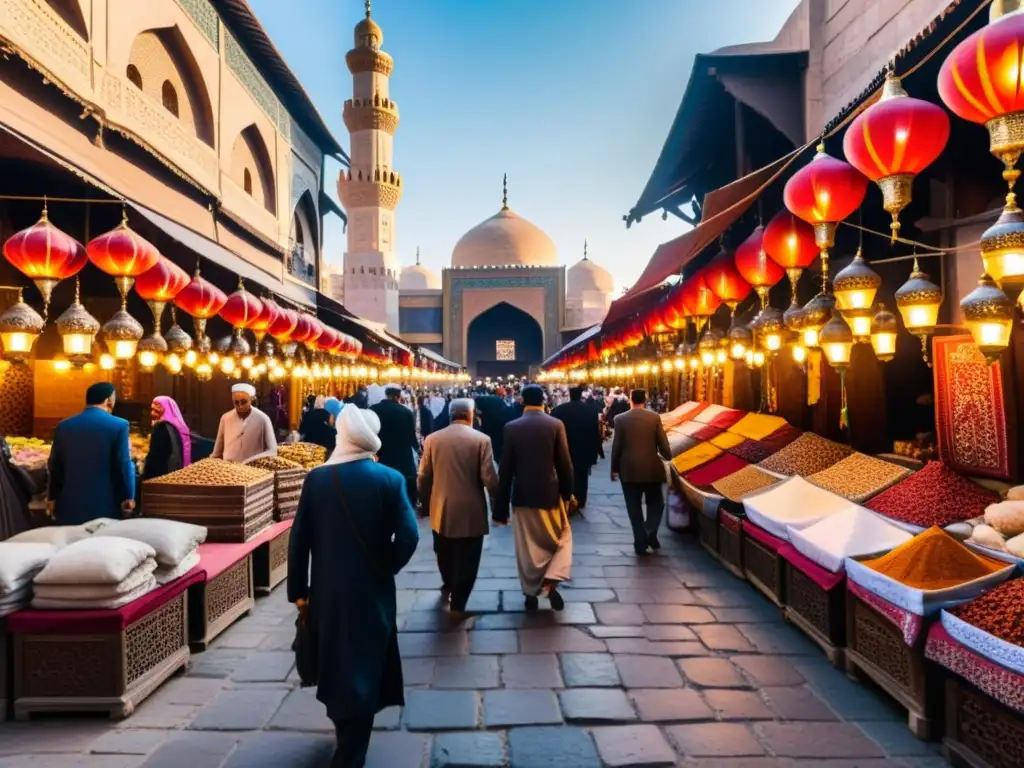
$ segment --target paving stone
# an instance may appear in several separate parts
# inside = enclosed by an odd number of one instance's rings
[[[644,615],[638,605],[614,603],[605,603],[593,606],[595,613],[599,622],[604,625],[633,626],[644,624]]]
[[[635,767],[644,766],[676,766],[676,754],[659,729],[652,725],[633,725],[631,726],[609,726],[594,728],[592,732],[600,755],[606,766],[611,768],[623,766]]]
[[[866,735],[880,746],[892,757],[922,757],[936,755],[939,751],[939,745],[916,739],[903,722],[863,722],[856,724]]]
[[[652,641],[693,641],[697,640],[697,636],[691,628],[682,625],[660,624],[647,624],[642,627],[643,636]]]
[[[151,753],[167,739],[170,732],[161,730],[151,730],[122,729],[109,731],[98,739],[90,746],[88,751],[93,754],[126,755],[147,755]]]
[[[431,687],[436,688],[463,689],[481,689],[499,687],[499,671],[498,656],[475,656],[443,657],[436,660]]]
[[[563,722],[554,692],[549,690],[493,690],[484,692],[483,710],[485,727],[490,728],[523,725],[541,725]]]
[[[770,686],[761,688],[761,693],[765,698],[770,708],[785,720],[828,721],[834,721],[838,719],[828,705],[805,686],[790,686],[778,687]]]
[[[600,588],[604,589],[609,587],[607,580],[601,576],[589,577],[576,577],[577,568],[573,568],[573,580],[562,585],[559,589],[571,590],[593,588]]]
[[[518,592],[521,586],[517,578],[478,578],[475,583],[474,588],[474,592],[479,591],[492,591],[496,592],[509,591]]]
[[[620,678],[613,658],[610,654],[598,653],[566,653],[560,655],[563,679],[566,686],[571,687],[616,687],[620,685]]]
[[[143,757],[135,755],[104,755],[35,754],[19,757],[0,758],[0,768],[138,768]]]
[[[760,653],[786,655],[812,655],[820,658],[820,649],[800,632],[791,626],[786,624],[769,627],[756,624],[740,624],[735,626],[741,631]]]
[[[562,727],[531,727],[513,728],[508,733],[508,741],[511,768],[603,768],[591,735],[580,728],[564,726]]]
[[[398,620],[398,628],[400,632],[449,632],[467,629],[473,626],[474,617],[458,615],[442,609],[432,610],[413,610]]]
[[[637,716],[629,699],[622,690],[606,688],[573,688],[558,692],[563,716],[567,722],[588,723],[630,722],[636,720]]]
[[[766,603],[765,607],[731,608],[710,607],[710,610],[718,622],[726,624],[751,623],[782,623],[784,619],[781,610],[773,605]]]
[[[709,705],[714,709],[721,720],[741,720],[774,719],[775,715],[764,702],[757,692],[719,689],[704,690],[704,696]]]
[[[700,606],[654,605],[643,605],[642,609],[647,621],[653,624],[690,624],[711,623],[715,621],[714,617],[708,609]]]
[[[220,766],[228,755],[235,747],[238,734],[194,732],[175,732],[142,764],[144,768],[181,768],[186,765],[195,768],[207,768],[207,766]]]
[[[786,658],[778,656],[763,656],[752,655],[748,656],[731,656],[731,662],[738,667],[756,684],[760,686],[778,686],[799,685],[805,682],[805,678]]]
[[[708,589],[697,589],[692,592],[702,605],[711,606],[722,608],[727,607],[733,607],[746,608],[757,604],[764,599],[754,590],[750,588],[731,589],[715,588]]]
[[[282,688],[247,688],[223,691],[201,710],[189,726],[192,730],[237,731],[259,730],[265,726],[281,705],[289,691]]]
[[[118,727],[138,729],[180,729],[186,727],[195,717],[200,710],[202,705],[196,704],[174,704],[159,702],[146,702],[127,720],[121,722]]]
[[[295,652],[288,651],[272,652],[255,652],[229,676],[235,683],[282,682],[286,680],[295,663]]]
[[[603,652],[606,648],[604,642],[591,637],[579,628],[561,626],[533,629],[523,629],[519,631],[519,645],[521,653]]]
[[[628,655],[615,655],[614,660],[623,684],[627,688],[673,688],[682,687],[683,681],[672,659],[654,656]]]
[[[407,692],[403,718],[405,727],[410,730],[458,730],[475,728],[477,723],[477,693],[473,691],[445,691],[417,689]]]
[[[289,693],[268,724],[271,729],[298,731],[323,732],[333,734],[335,729],[332,722],[327,716],[325,706],[316,699],[315,688],[298,688]]]
[[[665,732],[681,754],[687,757],[743,757],[764,755],[764,750],[746,725],[722,723],[705,723],[669,726],[665,728]],[[707,765],[702,761],[701,766]]]
[[[261,651],[291,651],[295,636],[295,631],[293,629],[284,631],[273,631],[266,633],[264,639],[260,644],[258,649]]]
[[[748,684],[738,669],[725,659],[715,658],[690,658],[678,660],[678,664],[688,682],[702,688],[746,688]]]
[[[883,749],[868,737],[855,725],[847,723],[781,723],[757,723],[754,728],[761,741],[777,756],[800,758],[841,758],[846,759],[884,757]]]
[[[595,625],[587,628],[588,632],[598,639],[632,637],[644,637],[644,627],[640,626],[617,626]]]
[[[467,612],[473,613],[496,612],[500,610],[501,593],[496,591],[480,591],[474,590],[471,594],[467,602],[466,607]]]
[[[557,656],[553,654],[514,654],[502,656],[501,665],[501,680],[504,687],[520,689],[539,688],[547,689],[562,688],[562,683]]]
[[[614,654],[629,654],[673,657],[692,656],[705,656],[709,652],[702,644],[696,641],[661,641],[653,642],[645,638],[619,638],[617,639],[608,639],[606,643],[609,651]]]
[[[597,624],[596,618],[592,607],[589,603],[567,603],[564,610],[558,612],[545,610],[535,614],[527,614],[523,612],[523,605],[521,600],[512,605],[503,604],[503,613],[479,615],[473,625],[476,630],[535,628],[556,625],[568,625]]]
[[[613,601],[617,598],[612,588],[596,589],[579,589],[565,590],[561,592],[564,600],[567,604],[572,603],[603,603]]]
[[[258,648],[266,638],[267,633],[263,632],[243,631],[242,625],[236,625],[236,627],[230,629],[214,640],[210,647],[215,648],[243,649],[250,650]]]
[[[233,672],[247,661],[249,654],[237,649],[210,649],[192,657],[186,674],[188,677],[223,678],[229,677]]]
[[[875,721],[906,722],[906,713],[893,702],[852,681],[842,672],[832,667],[827,660],[820,656],[813,657],[794,657],[790,659],[794,667],[804,676],[815,693],[828,702],[830,706],[841,718],[851,721]]]
[[[391,706],[382,710],[375,715],[373,726],[374,730],[395,730],[400,727],[403,708],[400,706]]]
[[[430,738],[427,734],[411,733],[403,731],[374,732],[369,748],[365,768],[421,768],[430,743]]]
[[[411,633],[402,632],[398,633],[400,653],[403,657],[430,656],[436,657],[464,655],[468,653],[468,639],[466,631],[452,631],[454,632],[433,633],[429,632]]]
[[[335,750],[335,739],[333,735],[325,736],[284,732],[262,732],[242,735],[238,745],[223,765],[223,768],[280,768],[280,766],[297,766],[324,765],[329,762]]]
[[[470,652],[474,654],[515,654],[518,650],[518,636],[515,630],[486,630],[469,632]]]
[[[230,685],[225,679],[213,678],[175,677],[165,683],[151,696],[142,704],[137,712],[157,703],[167,704],[200,706],[205,704]]]
[[[434,670],[436,659],[431,657],[402,657],[403,681],[406,686],[429,685],[433,677]]]
[[[648,604],[653,602],[651,591],[642,589],[619,588],[615,590],[618,601],[623,604]]]
[[[748,639],[733,626],[720,624],[707,624],[693,627],[694,631],[704,645],[713,650],[738,652],[755,650],[753,646]]]
[[[634,689],[629,692],[641,719],[646,722],[677,722],[715,719],[714,714],[695,689],[652,689]]]
[[[434,739],[430,761],[430,768],[502,768],[505,764],[505,746],[499,734],[486,732],[441,733]]]

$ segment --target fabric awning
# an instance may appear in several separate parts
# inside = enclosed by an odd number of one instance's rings
[[[598,335],[602,328],[602,324],[596,324],[583,332],[566,344],[558,351],[542,362],[542,367],[548,365],[566,351]]]
[[[346,226],[348,222],[347,216],[342,208],[334,200],[329,194],[322,191],[320,193],[320,207],[322,211],[331,212],[340,217]]]
[[[436,363],[447,367],[457,369],[462,367],[426,347],[418,346],[416,348],[416,352],[426,358]]]
[[[174,240],[199,255],[280,296],[285,299],[304,306],[315,307],[317,292],[312,289],[284,280],[261,269],[219,244],[138,203],[128,201],[129,207]]]

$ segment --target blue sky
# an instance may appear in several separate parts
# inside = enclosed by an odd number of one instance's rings
[[[384,30],[383,48],[396,60],[390,89],[401,115],[395,142],[395,169],[403,174],[404,194],[397,211],[396,243],[403,265],[413,263],[419,245],[423,263],[437,270],[447,265],[458,237],[501,207],[501,175],[508,172],[510,207],[549,233],[558,248],[561,262],[569,266],[582,256],[583,240],[588,239],[591,258],[611,271],[620,290],[636,278],[657,246],[683,232],[687,225],[674,217],[649,216],[626,231],[621,218],[635,202],[654,165],[685,87],[694,55],[726,45],[772,38],[797,4],[797,0],[383,0],[373,0],[373,15]],[[349,144],[340,109],[353,88],[343,55],[352,47],[352,28],[363,15],[363,0],[249,0],[253,8],[344,148]],[[341,263],[346,243],[338,218],[328,217],[324,248],[328,261]],[[334,194],[336,167],[325,185]]]

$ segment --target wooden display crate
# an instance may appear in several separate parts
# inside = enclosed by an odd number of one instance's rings
[[[791,563],[784,559],[785,610],[784,617],[800,629],[823,650],[832,665],[838,667],[842,664],[846,639],[846,613],[845,604],[847,591],[843,581],[828,591]]]
[[[749,523],[744,523],[744,534],[741,539],[743,566],[743,571],[747,579],[761,592],[778,607],[784,607],[784,570],[782,557],[749,534]]]
[[[268,594],[279,584],[287,578],[288,572],[288,555],[291,531],[289,526],[280,533],[258,547],[253,554],[253,569],[255,589],[257,594]]]
[[[304,469],[288,469],[275,472],[274,513],[274,521],[293,519],[296,513],[303,485],[308,471]]]
[[[720,506],[719,510],[718,531],[718,557],[727,570],[742,579],[746,578],[743,565],[743,551],[742,538],[743,520]]]
[[[251,550],[236,562],[215,575],[193,586],[189,591],[189,645],[193,651],[204,651],[210,642],[253,608],[255,601],[253,573],[253,560]],[[199,552],[202,558],[203,550]]]
[[[973,768],[1019,768],[1024,765],[1024,714],[1008,707],[984,693],[956,675],[945,672],[944,745],[951,763],[955,766],[969,766]]]

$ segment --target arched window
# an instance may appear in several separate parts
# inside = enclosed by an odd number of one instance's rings
[[[137,88],[141,90],[143,87],[143,83],[141,75],[137,67],[133,64],[128,64],[126,74],[128,80]]]
[[[179,114],[178,95],[173,85],[169,80],[164,80],[161,90],[162,103],[165,108],[177,118]]]
[[[293,217],[293,219],[294,239],[297,244],[301,246],[304,244],[304,238],[302,224],[297,213]]]
[[[243,185],[244,189],[247,194],[252,195],[253,191],[253,184],[251,171],[245,167],[243,175]]]

